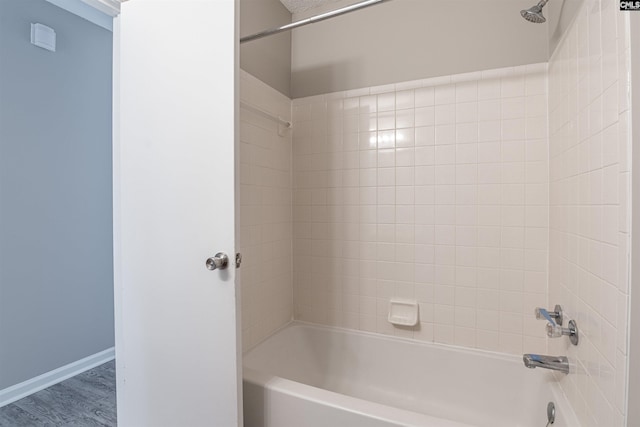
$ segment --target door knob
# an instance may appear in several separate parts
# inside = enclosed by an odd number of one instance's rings
[[[229,263],[228,255],[222,252],[218,252],[214,257],[206,259],[206,265],[207,269],[212,270],[217,270],[215,269],[223,270],[227,268]]]

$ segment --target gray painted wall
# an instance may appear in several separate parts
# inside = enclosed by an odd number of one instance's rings
[[[292,41],[292,98],[323,93],[486,69],[548,61],[548,24],[534,25],[520,18],[519,11],[535,2],[531,0],[395,0],[337,18],[294,30]],[[346,0],[328,5],[331,9],[356,1]],[[294,20],[303,17],[296,14]]]
[[[240,67],[285,95],[290,96],[291,76],[291,32],[287,32],[243,44],[240,50]],[[266,29],[283,25],[291,22],[291,14],[282,4],[279,0],[240,0],[240,33],[243,37]]]
[[[41,0],[0,0],[0,390],[7,387],[114,346],[112,238],[111,127],[112,33]],[[30,45],[30,25],[34,21],[53,27],[57,32],[58,52],[52,53]]]

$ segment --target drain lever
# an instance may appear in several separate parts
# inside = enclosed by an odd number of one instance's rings
[[[547,406],[547,414],[548,422],[545,427],[548,427],[553,424],[554,424],[555,420],[556,413],[555,410],[555,405],[553,402],[549,402]]]

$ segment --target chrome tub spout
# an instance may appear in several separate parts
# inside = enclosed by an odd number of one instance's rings
[[[563,356],[552,356],[532,354],[524,354],[523,359],[524,365],[528,368],[533,369],[537,367],[553,370],[559,371],[568,374],[569,372],[569,362],[567,357]]]

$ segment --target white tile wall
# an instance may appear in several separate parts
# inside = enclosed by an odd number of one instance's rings
[[[241,269],[242,321],[243,347],[246,351],[292,319],[293,314],[292,261],[292,199],[291,164],[292,148],[291,131],[278,126],[277,122],[242,107],[240,111],[240,240],[238,246],[243,255],[243,261]],[[291,100],[241,69],[240,96],[242,102],[287,120],[291,121]]]
[[[550,303],[561,303],[569,315],[577,320],[581,335],[579,347],[570,346],[566,339],[549,341],[550,351],[555,354],[567,354],[576,364],[576,374],[561,377],[562,385],[585,426],[625,426],[629,275],[630,161],[631,143],[629,129],[629,26],[627,13],[618,11],[618,2],[611,0],[586,0],[575,22],[552,57],[549,70],[550,159]]]
[[[547,351],[544,324],[534,321],[533,308],[547,305],[548,209],[547,64],[536,64],[363,89],[293,100],[294,138],[294,267],[295,315],[297,319],[419,339],[518,354]],[[420,304],[420,324],[413,328],[395,328],[386,321],[388,300],[393,297],[416,298]]]

